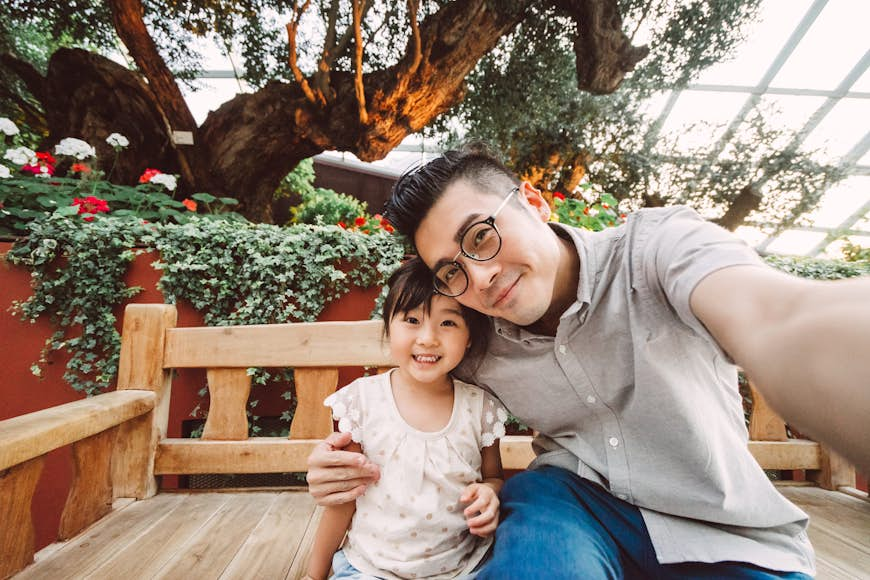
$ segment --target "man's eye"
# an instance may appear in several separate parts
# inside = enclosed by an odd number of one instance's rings
[[[449,268],[445,268],[443,272],[443,278],[444,282],[450,282],[457,274],[460,268],[456,267],[451,267]]]

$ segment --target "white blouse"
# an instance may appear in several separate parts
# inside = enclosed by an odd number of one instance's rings
[[[444,428],[435,432],[422,432],[408,425],[400,415],[392,394],[389,372],[359,379],[328,397],[323,403],[331,408],[341,432],[350,432],[354,441],[358,442],[369,459],[380,466],[381,479],[356,500],[356,511],[343,548],[348,561],[363,573],[385,578],[452,578],[471,571],[485,554],[493,537],[483,539],[470,534],[463,511],[467,505],[458,501],[467,485],[481,480],[481,450],[505,434],[506,411],[496,398],[478,387],[454,380],[454,403],[451,418]]]

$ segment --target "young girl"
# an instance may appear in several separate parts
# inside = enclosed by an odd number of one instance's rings
[[[452,578],[471,572],[488,550],[498,521],[499,503],[497,495],[503,483],[498,438],[503,437],[507,413],[498,401],[481,389],[452,379],[449,374],[468,352],[482,350],[488,322],[481,314],[463,307],[454,299],[433,293],[432,274],[421,260],[414,258],[399,268],[389,281],[390,289],[383,308],[383,318],[392,356],[399,366],[388,373],[360,378],[327,398],[324,404],[330,406],[342,432],[351,432],[353,441],[347,450],[361,451],[380,467],[382,477],[354,502],[325,509],[315,539],[307,575],[314,580],[326,579],[331,563],[335,578]]]

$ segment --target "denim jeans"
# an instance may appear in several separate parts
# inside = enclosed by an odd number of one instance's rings
[[[601,487],[566,470],[549,465],[523,472],[509,479],[501,493],[501,517],[491,558],[477,572],[477,580],[502,580],[546,577],[551,580],[598,579],[748,579],[775,579],[806,580],[811,578],[805,574],[777,572],[738,562],[659,564],[645,524],[638,508],[614,497]]]
[[[380,578],[365,574],[360,571],[349,563],[342,550],[338,550],[333,558],[332,565],[333,574],[329,580],[381,580]],[[459,576],[457,580],[474,580],[476,576],[475,572],[470,573],[472,574]]]

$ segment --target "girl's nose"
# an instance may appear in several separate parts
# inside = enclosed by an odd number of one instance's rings
[[[432,324],[427,321],[421,327],[416,339],[419,344],[430,345],[437,342],[437,336]]]

